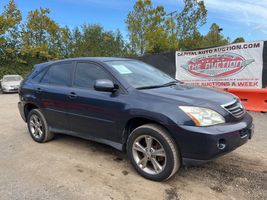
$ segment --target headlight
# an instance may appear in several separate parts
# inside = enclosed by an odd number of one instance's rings
[[[183,111],[195,122],[196,126],[209,126],[218,124],[225,123],[225,120],[223,116],[222,116],[218,113],[210,109],[206,108],[197,107],[189,106],[179,106],[179,108]]]

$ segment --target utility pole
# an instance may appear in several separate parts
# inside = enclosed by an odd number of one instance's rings
[[[171,12],[167,14],[166,15],[166,16],[170,16],[171,20],[171,33],[173,38],[174,32],[174,14],[178,12],[176,11],[172,11],[174,12]]]
[[[223,28],[218,27],[217,41],[217,45],[219,42],[219,36],[221,31],[223,31]]]

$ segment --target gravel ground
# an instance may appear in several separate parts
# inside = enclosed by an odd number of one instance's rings
[[[147,180],[138,175],[131,166],[125,154],[104,145],[68,136],[59,135],[51,142],[44,144],[35,143],[28,134],[26,125],[19,116],[17,105],[18,98],[17,94],[6,94],[0,96],[0,199],[6,200],[11,199],[90,199],[124,199],[165,199],[169,200],[186,199],[195,200],[228,199],[267,199],[267,114],[259,113],[252,113],[256,127],[254,138],[246,144],[234,151],[209,163],[197,167],[181,168],[174,178],[166,182],[158,183]]]

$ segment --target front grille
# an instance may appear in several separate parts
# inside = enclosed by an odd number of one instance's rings
[[[241,118],[245,113],[245,109],[243,105],[237,100],[236,101],[228,104],[222,105],[223,107],[224,108],[231,114],[235,117],[237,118]]]

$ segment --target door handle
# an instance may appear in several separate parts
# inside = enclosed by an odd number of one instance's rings
[[[37,88],[36,91],[36,93],[40,94],[42,91],[42,89],[41,88]]]
[[[70,99],[74,99],[77,98],[77,94],[74,92],[70,92],[69,97]]]

